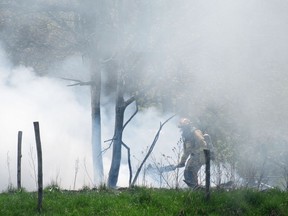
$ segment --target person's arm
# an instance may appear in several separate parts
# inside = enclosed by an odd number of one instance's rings
[[[201,148],[205,149],[209,147],[208,146],[202,133],[200,129],[199,131],[198,129],[194,131],[194,136],[196,140],[196,142],[198,142],[200,144]]]

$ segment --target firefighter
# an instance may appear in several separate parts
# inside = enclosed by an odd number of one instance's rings
[[[183,149],[183,154],[180,161],[175,168],[180,168],[185,166],[184,175],[184,181],[189,187],[196,188],[198,185],[198,171],[200,170],[201,166],[205,164],[205,159],[203,150],[208,148],[207,144],[201,131],[193,126],[192,122],[187,118],[181,118],[178,127],[182,131]],[[186,162],[186,167],[185,165]]]

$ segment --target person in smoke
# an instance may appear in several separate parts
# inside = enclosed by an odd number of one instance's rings
[[[184,181],[189,187],[196,188],[198,185],[198,172],[201,166],[205,164],[205,158],[203,150],[208,148],[207,144],[201,130],[200,130],[193,126],[192,122],[187,118],[181,118],[179,122],[178,129],[179,127],[182,133],[183,149],[183,155],[182,155],[179,163],[174,168],[180,168],[185,166],[184,175]],[[186,167],[185,165],[186,162]]]

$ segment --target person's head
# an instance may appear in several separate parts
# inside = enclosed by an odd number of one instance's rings
[[[179,128],[183,130],[183,129],[188,128],[191,126],[192,122],[187,118],[181,118],[179,122],[178,127]]]

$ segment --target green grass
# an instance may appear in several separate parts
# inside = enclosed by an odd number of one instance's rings
[[[44,192],[43,205],[41,214],[37,213],[37,193],[26,192],[25,190],[17,191],[8,191],[0,194],[0,215],[7,216],[12,215],[51,215],[55,216],[59,215],[87,215],[124,216],[128,215],[135,216],[149,215],[153,216],[162,215],[180,216],[189,215],[219,215],[223,216],[227,215],[260,215],[283,216],[288,215],[288,193],[278,190],[272,190],[264,192],[259,192],[250,190],[220,191],[212,191],[210,200],[205,202],[205,193],[202,191],[198,191],[167,189],[157,189],[137,187],[121,191],[104,189],[99,190],[67,191],[63,191],[58,188],[46,188]]]

